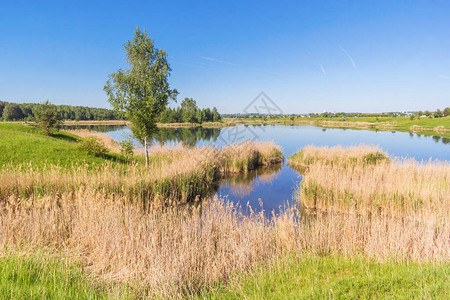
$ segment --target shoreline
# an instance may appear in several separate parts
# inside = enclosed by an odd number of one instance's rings
[[[206,122],[201,124],[195,123],[157,123],[157,127],[162,128],[195,128],[199,127],[206,128],[219,128],[230,127],[238,125],[260,125],[264,126],[269,125],[300,126],[312,126],[327,129],[345,129],[360,130],[379,131],[406,132],[429,136],[437,136],[445,138],[450,138],[450,126],[446,126],[446,122],[442,122],[437,126],[432,127],[415,124],[420,122],[409,121],[404,125],[394,124],[388,121],[384,122],[356,121],[344,121],[340,120],[336,121],[317,119],[307,120],[303,119],[297,120],[282,119],[268,120],[230,119],[224,119],[224,122]],[[130,126],[131,122],[124,120],[80,121],[71,121],[64,121],[62,125],[67,126],[111,125],[117,125]],[[30,124],[30,122],[6,122],[4,123]],[[450,121],[450,117],[444,117],[442,121]]]

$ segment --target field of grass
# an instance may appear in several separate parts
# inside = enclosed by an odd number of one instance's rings
[[[258,264],[247,273],[234,273],[227,284],[220,283],[213,288],[202,290],[191,297],[195,299],[295,299],[351,298],[376,299],[387,297],[398,299],[447,299],[450,286],[449,276],[450,266],[444,263],[434,263],[420,264],[413,262],[403,262],[381,263],[361,257],[346,258],[339,256],[327,256],[305,255],[300,258],[290,256],[277,259],[267,263]],[[0,259],[0,298],[5,299],[129,299],[139,298],[146,294],[143,288],[135,288],[126,284],[110,284],[99,281],[83,272],[83,267],[54,257],[45,257],[41,254],[34,254],[30,256],[20,256],[11,254]]]
[[[5,299],[107,299],[108,293],[94,279],[90,279],[83,272],[82,268],[52,257],[45,257],[41,255],[35,254],[27,256],[21,256],[14,254],[10,254],[0,258],[0,298]]]
[[[398,162],[375,147],[337,148],[308,147],[290,158],[290,163],[301,167],[305,177],[296,195],[301,197],[301,206],[293,205],[270,217],[263,213],[244,213],[242,208],[227,200],[208,197],[207,190],[219,179],[235,174],[246,174],[257,167],[279,164],[284,158],[279,146],[269,143],[246,142],[219,149],[212,147],[151,147],[152,162],[147,170],[141,161],[123,163],[76,153],[78,136],[67,133],[46,137],[28,127],[6,123],[3,129],[2,151],[12,151],[9,147],[15,135],[20,136],[21,148],[43,154],[54,151],[54,158],[49,162],[31,153],[32,160],[18,151],[0,169],[0,298],[40,298],[222,298],[345,298],[416,297],[435,298],[444,297],[447,290],[450,253],[450,226],[448,208],[450,204],[450,169],[448,163]],[[79,162],[84,161],[89,163],[72,164],[70,154]]]
[[[357,256],[350,258],[335,255],[323,256],[306,255],[300,258],[290,257],[278,259],[270,264],[265,264],[254,268],[249,274],[235,275],[227,286],[223,286],[206,292],[198,298],[209,299],[379,299],[383,298],[406,299],[447,299],[450,288],[449,274],[450,266],[444,263],[436,264],[431,263],[421,264],[410,262],[400,262],[382,263]]]
[[[3,167],[10,164],[17,166],[27,163],[32,163],[32,167],[41,166],[48,163],[65,167],[84,163],[96,165],[100,165],[106,162],[120,162],[123,158],[121,155],[110,152],[104,157],[97,157],[89,155],[81,151],[78,146],[79,137],[73,134],[61,131],[56,133],[51,137],[47,136],[31,126],[9,123],[0,123],[0,162],[0,166]]]

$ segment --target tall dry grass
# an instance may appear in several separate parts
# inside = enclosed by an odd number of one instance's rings
[[[7,246],[8,251],[33,252],[37,249],[45,249],[69,257],[85,266],[85,270],[107,281],[128,282],[146,290],[149,296],[176,297],[188,296],[219,283],[226,283],[233,272],[250,270],[256,263],[288,255],[300,256],[304,253],[354,255],[361,254],[381,260],[401,259],[412,259],[418,261],[449,261],[449,223],[442,224],[431,216],[427,220],[413,215],[401,219],[388,216],[374,216],[370,219],[353,212],[345,214],[333,213],[299,216],[296,208],[289,208],[269,219],[262,214],[243,215],[240,210],[231,203],[216,199],[197,207],[153,207],[147,211],[138,206],[126,204],[111,195],[89,190],[80,189],[73,194],[65,193],[57,197],[42,197],[23,199],[12,196],[0,203],[0,244]]]
[[[322,165],[331,165],[345,167],[349,167],[371,165],[383,162],[388,163],[389,159],[386,153],[383,152],[379,146],[371,145],[363,145],[348,147],[340,146],[340,145],[332,147],[325,146],[323,147],[318,147],[310,145],[305,147],[289,157],[288,162],[293,165],[306,168],[314,163],[318,163]]]
[[[78,175],[79,169],[67,173],[56,185],[66,184],[71,187],[54,193],[47,192],[24,195],[13,191],[13,181],[18,187],[33,182],[49,180],[42,175],[37,181],[31,177],[37,174],[30,170],[17,171],[12,178],[3,177],[0,186],[9,185],[0,202],[0,251],[11,251],[33,252],[38,248],[69,257],[83,265],[87,271],[108,281],[127,282],[142,290],[141,296],[179,298],[193,295],[203,289],[216,286],[220,282],[225,283],[235,271],[247,271],[257,263],[288,255],[300,256],[305,253],[324,255],[336,253],[346,256],[360,254],[380,260],[450,261],[450,224],[448,217],[448,199],[444,198],[440,211],[433,209],[409,209],[413,205],[402,207],[402,214],[395,214],[396,210],[385,209],[377,213],[364,213],[355,205],[343,206],[339,204],[340,198],[333,198],[335,205],[331,205],[325,210],[316,209],[313,213],[304,214],[296,206],[288,208],[268,219],[264,213],[243,214],[240,208],[225,200],[213,199],[200,205],[186,206],[162,206],[152,205],[145,207],[131,203],[126,193],[112,192],[98,187],[102,182],[112,184],[113,180],[130,180],[130,186],[141,176],[163,176],[157,174],[147,175],[136,169],[116,171],[110,166],[113,175],[96,171]],[[424,170],[415,170],[413,182],[417,193],[440,195],[432,192],[435,186],[428,189],[431,178],[445,182],[440,176],[447,176],[448,165],[424,165]],[[173,171],[167,165],[183,162],[194,170],[199,163],[187,154],[175,152],[169,163],[154,164],[152,171],[167,174],[175,174],[189,168],[173,165]],[[402,176],[401,171],[409,171],[399,164],[393,173],[382,173],[381,185],[387,191],[394,190],[395,181],[398,189],[403,188],[406,178],[396,182],[391,176]],[[348,170],[342,164],[314,163],[307,172],[314,172],[316,166],[324,166],[324,172],[334,168],[337,173],[328,173],[336,182],[346,178],[336,170]],[[378,167],[385,171],[397,164],[383,161],[368,165],[361,159],[362,165],[353,169],[363,168],[367,173],[366,180]],[[366,173],[349,173],[348,179],[363,184],[359,177]],[[45,170],[44,175],[61,175],[62,170]],[[410,168],[421,168],[421,165],[405,163]],[[216,156],[199,153],[214,161]],[[95,184],[78,184],[90,180]],[[386,203],[394,202],[391,198],[385,198]],[[356,189],[356,185],[349,184],[345,186]],[[310,173],[303,176],[306,183]],[[218,149],[202,150],[208,153]],[[414,198],[404,198],[408,201]]]
[[[297,155],[290,158],[290,162],[304,166],[302,170],[304,176],[301,187],[301,203],[308,208],[328,210],[332,208],[341,210],[354,209],[359,212],[384,213],[395,215],[412,212],[428,212],[448,215],[450,204],[450,164],[446,162],[418,162],[412,159],[388,159],[388,156],[376,147],[369,147],[359,146],[346,149],[342,147],[322,148],[308,147],[302,150],[301,155]]]
[[[72,130],[63,130],[65,131],[83,138],[90,137],[96,137],[100,142],[104,144],[109,151],[117,153],[120,153],[120,147],[116,141],[108,135],[104,133],[96,131],[94,131],[86,129],[76,129]]]

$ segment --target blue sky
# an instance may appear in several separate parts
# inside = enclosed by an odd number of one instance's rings
[[[121,67],[126,67],[122,45],[132,37],[136,26],[146,30],[159,47],[167,51],[172,68],[171,85],[180,92],[178,103],[185,97],[193,97],[201,108],[216,106],[222,113],[241,112],[262,90],[286,113],[298,113],[332,111],[361,111],[365,112],[437,109],[450,106],[450,1],[140,1],[17,1],[2,0],[0,8],[0,100],[16,102],[41,102],[47,99],[56,104],[64,104],[109,107],[103,87],[108,75]]]

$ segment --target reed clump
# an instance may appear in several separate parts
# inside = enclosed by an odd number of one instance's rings
[[[222,166],[222,171],[235,173],[242,172],[246,173],[247,172],[255,169],[259,166],[268,166],[274,164],[282,163],[284,157],[282,152],[278,145],[277,145],[272,142],[246,141],[239,144],[233,144],[225,148],[221,154],[220,154],[225,162]]]
[[[332,147],[325,146],[323,147],[307,146],[290,156],[288,162],[292,165],[306,168],[314,163],[318,163],[322,165],[327,165],[347,167],[374,165],[381,163],[388,163],[390,160],[387,154],[382,151],[380,147],[376,146],[372,146],[362,145],[350,147],[345,147],[340,145]]]
[[[371,146],[359,146],[346,149],[342,147],[322,148],[308,147],[302,150],[300,155],[295,155],[289,159],[295,164],[299,160],[305,167],[303,171],[304,177],[301,185],[300,192],[301,203],[305,208],[322,210],[339,209],[343,211],[353,209],[361,213],[386,213],[390,215],[400,215],[410,212],[429,212],[447,216],[450,203],[450,166],[448,162],[433,161],[425,162],[418,162],[412,159],[387,159],[387,155],[380,152],[378,148]]]

